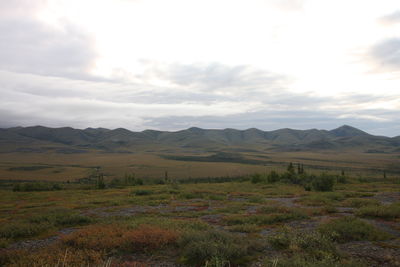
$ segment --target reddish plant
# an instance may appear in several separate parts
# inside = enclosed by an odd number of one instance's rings
[[[124,234],[125,243],[127,249],[135,251],[143,251],[141,252],[158,249],[175,243],[180,235],[175,231],[160,228],[155,226],[141,225],[137,229],[129,231]]]

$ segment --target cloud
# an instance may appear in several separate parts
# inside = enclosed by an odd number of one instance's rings
[[[2,1],[0,5],[0,47],[0,69],[9,71],[29,73],[42,75],[66,77],[80,79],[94,79],[89,73],[96,59],[96,55],[93,39],[81,29],[66,21],[61,22],[56,26],[51,26],[41,21],[36,17],[36,13],[44,6],[45,1]]]
[[[366,94],[358,95],[353,94],[336,97],[320,97],[307,93],[295,93],[285,90],[277,92],[268,89],[251,97],[238,97],[239,93],[227,96],[214,91],[186,91],[179,86],[161,87],[145,84],[133,84],[78,80],[29,74],[0,71],[0,93],[2,97],[0,109],[0,127],[42,125],[54,127],[69,126],[78,128],[95,127],[117,128],[122,127],[134,130],[143,130],[147,128],[166,130],[178,130],[192,126],[207,128],[234,128],[243,129],[255,127],[266,130],[288,127],[301,129],[314,128],[331,129],[346,123],[377,134],[399,135],[400,114],[398,109],[371,108],[374,103],[385,103],[390,99],[400,99],[400,95],[394,96],[370,95]]]
[[[249,93],[265,89],[272,91],[277,91],[284,88],[291,82],[291,78],[284,75],[271,72],[266,70],[258,69],[248,65],[242,65],[230,66],[218,63],[207,63],[181,64],[177,63],[171,64],[167,64],[151,61],[144,61],[146,68],[142,76],[138,77],[144,81],[156,79],[162,80],[176,86],[188,89],[205,92],[222,92],[227,94],[232,93]]]
[[[400,10],[398,10],[392,13],[387,15],[380,18],[379,21],[384,24],[390,25],[398,23],[400,23]]]
[[[381,42],[375,45],[370,49],[368,57],[375,65],[378,71],[396,71],[400,70],[400,38],[391,38],[393,39],[388,39]]]
[[[306,2],[306,0],[271,0],[271,3],[275,6],[285,11],[297,11],[302,10]]]

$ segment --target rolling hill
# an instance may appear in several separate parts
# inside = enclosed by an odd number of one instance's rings
[[[175,132],[148,130],[140,132],[134,132],[121,128],[112,130],[101,128],[74,129],[70,127],[56,128],[50,128],[41,126],[25,127],[19,127],[0,129],[0,145],[1,152],[36,152],[52,150],[62,153],[82,153],[88,150],[99,150],[111,152],[127,152],[142,151],[150,148],[155,150],[170,149],[200,149],[207,151],[238,149],[252,149],[262,151],[314,151],[355,149],[369,153],[383,153],[398,152],[400,148],[400,136],[394,137],[375,136],[350,126],[345,125],[329,131],[313,129],[307,130],[281,129],[273,131],[264,131],[253,128],[245,130],[225,129],[221,130],[211,129],[203,129],[195,127]]]

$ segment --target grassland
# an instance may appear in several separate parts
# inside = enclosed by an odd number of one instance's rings
[[[0,266],[234,266],[400,266],[400,175],[395,167],[400,155],[392,153],[364,153],[357,150],[313,152],[268,152],[260,150],[243,150],[232,155],[232,151],[199,151],[155,149],[154,151],[141,151],[126,153],[112,153],[90,150],[84,153],[29,152],[0,153]],[[306,175],[298,173],[296,162],[304,165]],[[286,171],[290,161],[294,163],[293,175]],[[270,171],[278,172],[279,180],[272,177]]]
[[[260,182],[253,183],[245,179],[240,182],[208,183],[177,183],[172,178],[164,184],[149,184],[102,189],[85,188],[77,184],[65,184],[63,190],[36,192],[14,192],[8,188],[0,190],[0,266],[152,266],[271,266],[398,266],[400,258],[398,253],[400,246],[400,185],[395,178],[377,182],[373,181],[360,183],[357,178],[350,177],[346,183],[336,183],[332,192],[306,191],[303,186],[279,182],[275,183]]]
[[[240,176],[255,173],[264,173],[272,170],[284,171],[289,162],[299,162],[305,165],[308,172],[324,172],[338,173],[344,170],[347,174],[357,177],[383,177],[384,169],[388,177],[396,177],[399,173],[393,166],[398,165],[399,155],[387,153],[364,153],[357,151],[350,151],[336,152],[332,151],[318,152],[262,152],[258,151],[238,153],[239,157],[229,158],[217,158],[215,153],[177,151],[164,151],[156,150],[152,152],[122,153],[108,153],[96,151],[72,154],[46,152],[42,153],[0,153],[0,181],[11,180],[73,181],[87,177],[92,173],[95,168],[99,167],[107,179],[122,177],[126,173],[135,173],[136,176],[144,178],[163,178],[166,171],[173,177],[182,179],[190,177],[203,177]]]

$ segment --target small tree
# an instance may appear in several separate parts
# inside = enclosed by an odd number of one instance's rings
[[[97,183],[97,188],[100,189],[105,189],[106,185],[104,181],[104,177],[103,174],[99,174],[98,176]]]
[[[292,162],[290,162],[287,168],[287,171],[291,174],[295,174],[295,170]]]
[[[261,174],[257,173],[255,175],[254,173],[251,177],[251,182],[254,183],[259,183],[264,182],[264,179]]]
[[[280,177],[278,173],[274,171],[272,171],[268,174],[267,178],[267,182],[270,183],[274,183],[280,180]]]

